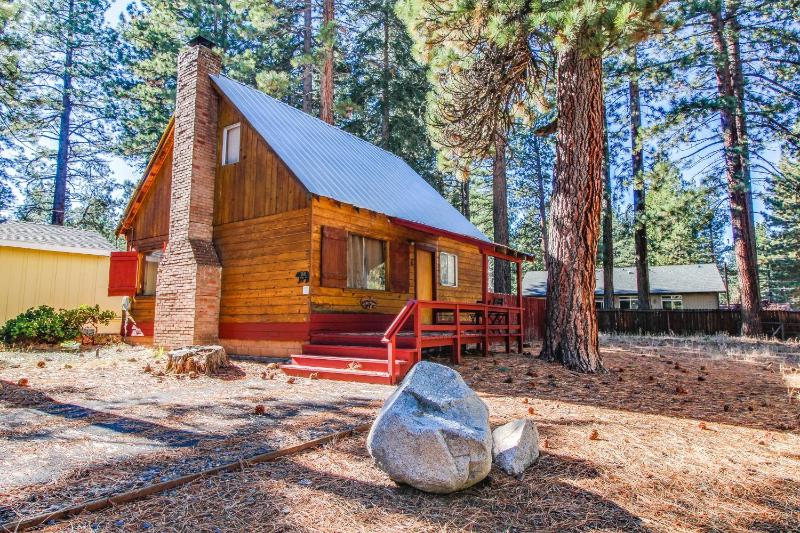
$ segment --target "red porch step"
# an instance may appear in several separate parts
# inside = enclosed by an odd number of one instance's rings
[[[309,378],[313,375],[315,378],[322,379],[376,384],[391,384],[390,376],[388,372],[382,372],[346,369],[320,367],[299,365],[293,363],[286,365],[279,365],[285,374],[292,376],[303,377]]]
[[[386,345],[382,341],[382,334],[359,333],[352,334],[346,333],[322,333],[311,335],[311,345],[328,345],[351,346],[368,346],[386,349]],[[414,337],[405,337],[399,336],[397,339],[398,348],[414,348],[416,343]]]

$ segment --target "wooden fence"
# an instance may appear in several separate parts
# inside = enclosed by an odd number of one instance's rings
[[[598,326],[600,331],[611,333],[695,335],[709,335],[717,333],[726,333],[739,336],[741,328],[741,317],[739,311],[729,310],[613,310],[597,310]],[[764,334],[783,339],[800,338],[800,311],[769,311],[763,310],[761,316]],[[524,325],[526,341],[541,339],[544,333],[545,321],[545,303],[544,299],[524,298]]]

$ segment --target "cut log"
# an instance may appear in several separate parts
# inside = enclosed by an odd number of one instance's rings
[[[208,346],[192,346],[173,350],[167,353],[167,361],[166,372],[178,374],[187,374],[193,372],[202,373],[209,375],[216,373],[219,369],[228,365],[229,361],[228,355],[222,346],[214,345]]]

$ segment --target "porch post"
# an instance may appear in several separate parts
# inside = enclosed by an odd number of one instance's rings
[[[519,327],[518,348],[518,353],[523,353],[524,333],[524,321],[523,317],[524,313],[523,297],[522,282],[522,260],[516,261],[517,267],[517,292],[519,313],[518,314]]]

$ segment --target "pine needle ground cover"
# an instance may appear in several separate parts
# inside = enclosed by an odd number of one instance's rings
[[[392,483],[367,457],[362,435],[236,473],[199,480],[168,493],[46,527],[47,531],[460,531],[568,531],[572,530],[643,531],[750,530],[783,531],[800,530],[800,402],[791,401],[782,375],[800,361],[800,344],[719,338],[605,337],[600,341],[608,373],[594,376],[576,374],[528,356],[467,357],[459,369],[490,407],[493,426],[526,415],[538,423],[542,458],[520,481],[493,469],[489,479],[468,491],[448,496],[430,496]],[[237,363],[247,377],[227,383],[235,405],[239,388],[252,391],[253,400],[240,403],[242,412],[262,395],[278,403],[278,394],[292,395],[294,402],[316,402],[338,390],[341,399],[373,393],[372,400],[346,408],[333,408],[263,426],[240,437],[230,435],[233,453],[246,453],[275,440],[279,432],[290,443],[327,423],[332,427],[371,417],[390,387],[340,384],[300,379],[288,385],[283,376],[261,380],[263,366]],[[35,495],[54,504],[56,494],[79,498],[81,491],[70,488],[71,480],[86,476],[98,485],[128,468],[158,465],[163,470],[180,463],[181,451],[162,455],[143,455],[139,460],[68,473],[45,487],[12,489],[5,497],[19,503]],[[203,377],[179,384],[208,392],[204,402],[220,402],[212,382]],[[176,413],[162,424],[179,428],[182,414]],[[213,457],[215,444],[200,444],[200,453]],[[0,371],[5,381],[14,369],[8,367]],[[84,394],[100,398],[100,388]],[[266,393],[258,389],[275,386]]]

